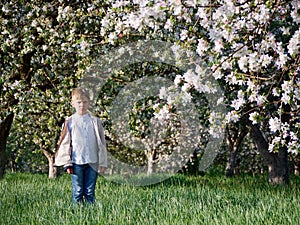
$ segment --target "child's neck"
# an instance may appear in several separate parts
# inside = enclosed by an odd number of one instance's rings
[[[82,116],[89,114],[87,113],[89,112],[81,113],[76,112],[77,115]]]

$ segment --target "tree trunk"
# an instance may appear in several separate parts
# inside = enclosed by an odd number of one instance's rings
[[[155,165],[154,165],[156,154],[156,150],[154,149],[150,150],[147,153],[147,175],[149,175],[153,174],[154,171],[155,173]]]
[[[251,130],[250,134],[258,150],[262,156],[266,163],[268,167],[269,177],[269,182],[272,184],[289,184],[289,177],[288,162],[288,158],[287,149],[285,148],[281,148],[278,153],[269,152],[268,148],[268,144],[262,133],[257,125],[251,125]]]
[[[52,153],[45,150],[43,150],[44,155],[47,157],[48,161],[49,168],[48,171],[49,171],[48,173],[48,177],[51,179],[56,178],[58,175],[58,168],[55,166],[54,165],[55,154]]]
[[[238,128],[234,127],[231,127],[227,126],[226,129],[226,140],[228,148],[228,156],[225,171],[225,175],[229,177],[234,175],[235,171],[236,161],[236,157],[238,152],[240,148],[240,146],[245,136],[247,135],[248,131],[244,126]]]
[[[299,176],[300,171],[298,170],[300,169],[299,166],[299,159],[298,158],[294,159],[296,158],[293,159],[294,169],[294,174],[295,176]]]
[[[13,121],[14,115],[15,114],[11,113],[2,121],[0,121],[0,180],[3,179],[5,172],[5,168],[7,163],[7,159],[6,150],[7,139],[9,135],[10,129]]]
[[[279,152],[275,154],[272,161],[274,161],[272,163],[268,165],[269,175],[269,182],[272,184],[288,184],[290,183],[289,176],[289,171],[288,154],[287,150],[284,146],[283,148],[279,150]]]
[[[234,175],[235,171],[235,167],[236,157],[238,152],[238,148],[235,146],[231,147],[229,147],[227,160],[226,165],[225,172],[225,176],[230,177],[232,177]]]
[[[294,175],[297,176],[299,176],[299,166],[297,165],[295,165],[294,171]]]

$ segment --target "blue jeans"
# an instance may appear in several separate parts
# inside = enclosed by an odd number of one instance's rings
[[[83,202],[84,198],[87,202],[91,203],[95,203],[95,188],[98,174],[96,170],[92,168],[89,164],[79,165],[74,164],[74,174],[71,175],[72,181],[72,191],[73,191],[72,195],[72,199],[74,203],[75,203]]]

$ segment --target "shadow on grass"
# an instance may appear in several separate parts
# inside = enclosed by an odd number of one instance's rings
[[[195,175],[180,174],[180,173],[169,176],[167,180],[163,175],[160,180],[160,175],[155,175],[151,176],[143,175],[128,177],[126,177],[128,183],[124,182],[124,177],[120,178],[116,177],[114,179],[110,180],[113,185],[123,185],[136,186],[140,188],[146,189],[150,189],[163,187],[168,189],[174,187],[202,188],[217,188],[221,190],[227,191],[242,192],[259,192],[265,190],[270,191],[274,193],[283,192],[289,192],[300,191],[300,177],[291,176],[291,185],[273,185],[269,184],[267,174],[249,175],[251,174],[241,174],[231,177],[226,177],[223,173],[219,171],[212,170],[203,174],[195,176]],[[160,181],[158,182],[154,182],[149,185],[142,185],[146,183],[150,183],[153,181]],[[122,180],[122,182],[118,181]]]

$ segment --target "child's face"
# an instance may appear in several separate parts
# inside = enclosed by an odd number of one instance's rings
[[[74,99],[72,101],[72,105],[75,109],[77,114],[82,115],[86,114],[89,108],[90,103],[88,99],[89,98],[83,97],[82,98]]]

